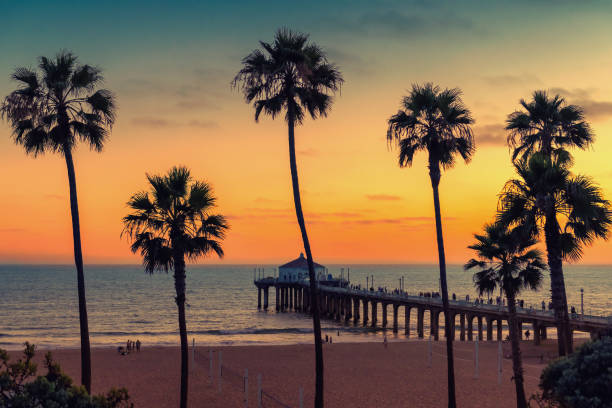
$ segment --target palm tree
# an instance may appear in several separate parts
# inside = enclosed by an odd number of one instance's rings
[[[504,223],[485,224],[484,235],[475,234],[476,243],[468,247],[476,251],[478,259],[470,259],[464,266],[465,270],[477,268],[478,272],[474,274],[474,283],[480,295],[485,294],[489,297],[498,287],[505,295],[508,302],[508,320],[512,351],[514,378],[518,408],[527,408],[527,402],[524,389],[524,382],[520,346],[520,337],[519,324],[516,313],[516,296],[524,289],[537,290],[541,284],[543,272],[546,268],[540,251],[531,247],[538,242],[526,232],[520,226],[510,230]]]
[[[181,381],[180,408],[187,408],[188,386],[188,344],[185,311],[186,291],[186,260],[194,261],[213,252],[222,258],[224,254],[221,243],[229,226],[223,216],[209,213],[215,206],[216,199],[209,184],[201,181],[193,181],[189,170],[184,167],[174,167],[165,176],[147,175],[151,190],[151,194],[145,191],[134,194],[126,204],[133,212],[123,218],[124,232],[132,240],[131,249],[133,253],[140,252],[146,272],[151,274],[157,271],[173,271],[178,310],[181,351]]]
[[[550,97],[547,92],[539,90],[533,93],[532,100],[528,102],[522,99],[520,103],[525,110],[512,112],[508,117],[506,129],[510,131],[508,142],[509,146],[514,149],[512,158],[515,162],[519,157],[526,160],[532,153],[539,152],[551,160],[556,150],[576,147],[582,149],[587,148],[595,139],[589,125],[585,120],[583,110],[577,105],[568,105],[564,99],[558,95]],[[549,248],[547,243],[548,262],[551,279],[552,302],[555,312],[559,343],[559,355],[572,352],[572,336],[569,324],[565,286],[563,282],[563,271],[562,258],[554,248]],[[543,216],[551,218],[551,228],[555,227],[554,214],[550,213]],[[542,202],[545,197],[541,196],[538,200]]]
[[[607,238],[608,229],[612,223],[612,215],[609,202],[603,198],[602,191],[589,178],[580,175],[575,176],[570,172],[571,156],[561,148],[553,151],[552,158],[542,153],[535,153],[531,156],[521,158],[514,163],[515,170],[520,177],[507,182],[500,197],[498,221],[507,225],[523,225],[530,228],[534,236],[544,234],[551,280],[551,298],[557,326],[559,356],[571,352],[571,333],[562,265],[563,259],[578,260],[582,255],[582,246],[591,244],[596,238]]]
[[[541,152],[550,157],[554,150],[560,148],[576,147],[582,149],[587,148],[595,139],[589,125],[585,120],[583,112],[579,106],[566,104],[565,99],[557,95],[551,97],[544,91],[539,90],[534,92],[530,103],[521,98],[520,103],[525,111],[515,111],[508,116],[506,128],[509,132],[508,142],[510,147],[514,149],[513,154],[513,162],[520,156],[525,158],[535,152]]]
[[[317,286],[312,255],[302,209],[298,179],[295,148],[295,126],[302,124],[307,112],[314,119],[328,114],[333,100],[332,94],[338,90],[343,82],[341,74],[336,66],[328,61],[326,54],[320,47],[308,40],[308,35],[282,28],[276,32],[273,43],[260,42],[261,48],[253,51],[242,60],[243,67],[234,78],[233,85],[241,88],[247,103],[253,103],[256,123],[262,112],[274,118],[284,110],[288,129],[289,153],[295,210],[308,263],[316,361],[316,375],[315,408],[323,407],[323,356],[319,310],[317,302]]]
[[[12,136],[16,144],[23,146],[27,154],[36,156],[49,152],[62,154],[66,162],[68,175],[74,246],[74,255],[77,274],[80,332],[81,342],[81,369],[82,383],[91,393],[91,369],[90,348],[81,241],[75,170],[72,154],[78,140],[86,143],[94,150],[101,152],[115,118],[115,106],[112,94],[107,90],[97,88],[103,80],[100,69],[87,65],[77,65],[77,57],[70,52],[62,51],[53,58],[40,57],[38,69],[17,68],[11,78],[19,83],[19,88],[6,96],[0,109],[1,114],[9,123],[12,128]]]
[[[475,149],[471,127],[473,120],[469,111],[463,104],[459,88],[442,90],[430,83],[423,86],[413,85],[410,94],[402,99],[402,109],[388,120],[387,139],[389,143],[395,142],[399,148],[399,167],[411,166],[415,152],[424,151],[428,152],[428,166],[433,192],[440,274],[440,282],[445,320],[445,328],[447,347],[448,393],[449,407],[456,407],[452,337],[449,332],[450,320],[445,258],[438,187],[441,176],[441,170],[453,167],[456,154],[460,155],[467,164]]]

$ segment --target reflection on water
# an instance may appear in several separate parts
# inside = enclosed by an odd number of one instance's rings
[[[270,312],[257,312],[257,292],[253,284],[253,266],[189,266],[187,282],[187,321],[190,334],[198,343],[233,344],[284,344],[312,342],[312,322],[307,316],[291,312],[276,314],[274,310],[274,291],[270,292]],[[91,340],[93,346],[114,346],[131,339],[140,339],[144,344],[173,345],[178,344],[177,317],[172,276],[167,274],[147,275],[140,266],[86,266],[86,284]],[[27,340],[41,347],[77,347],[79,343],[76,276],[73,266],[18,266],[2,265],[0,271],[0,347],[14,349]],[[580,311],[580,288],[584,288],[584,307],[587,314],[612,315],[612,266],[566,266],[565,271],[568,302]],[[434,265],[349,265],[351,282],[365,286],[366,278],[374,275],[375,287],[398,288],[400,277],[404,277],[407,292],[436,291],[438,286],[438,268]],[[335,341],[380,341],[382,332],[350,324],[342,325],[323,319],[324,334],[333,335]],[[462,300],[468,293],[473,300],[475,294],[470,273],[457,266],[448,266],[449,291]],[[524,293],[525,303],[539,309],[542,301],[549,302],[549,283],[547,279],[539,293]],[[404,309],[400,308],[400,339],[404,339],[403,333]],[[411,337],[416,338],[416,318],[413,314],[411,321]],[[340,266],[328,266],[331,273],[340,274]],[[266,273],[272,276],[272,266],[266,266]],[[426,314],[425,324],[427,333],[429,318]],[[393,314],[389,308],[389,322]]]

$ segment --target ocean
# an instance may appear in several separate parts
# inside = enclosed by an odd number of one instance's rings
[[[308,316],[294,312],[278,313],[274,311],[274,291],[270,291],[270,311],[257,311],[257,291],[253,283],[254,268],[264,268],[266,276],[273,276],[275,265],[192,265],[187,267],[187,323],[190,341],[194,337],[198,344],[239,345],[260,344],[291,344],[312,342],[312,323]],[[139,265],[86,265],[85,270],[86,290],[91,343],[93,347],[108,347],[139,339],[145,345],[178,345],[178,324],[172,275],[163,273],[148,275]],[[71,265],[0,265],[0,349],[20,349],[26,340],[43,349],[79,347],[79,333],[75,267]],[[436,265],[326,265],[333,276],[339,275],[342,267],[346,278],[349,270],[351,283],[365,285],[367,277],[374,275],[374,284],[391,290],[399,287],[399,278],[404,277],[405,290],[411,293],[438,290],[438,269]],[[612,315],[612,266],[565,266],[566,287],[569,305],[580,311],[580,288],[584,289],[584,314]],[[322,320],[324,334],[334,335],[334,341],[381,341],[383,331]],[[460,265],[448,265],[449,294],[456,293],[459,299],[476,296],[470,272],[465,272]],[[549,282],[547,278],[539,292],[526,292],[519,298],[539,309],[542,301],[549,302]],[[395,340],[403,340],[403,308],[400,308],[400,333]],[[416,327],[411,327],[413,340]],[[414,316],[410,323],[417,325]]]

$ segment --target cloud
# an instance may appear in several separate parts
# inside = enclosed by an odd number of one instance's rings
[[[377,11],[379,10],[364,14],[359,18],[358,23],[363,27],[396,34],[422,35],[441,28],[445,30],[452,29],[457,29],[471,31],[474,27],[472,21],[453,14],[441,14],[435,13],[427,17],[414,14],[406,14],[397,10]]]
[[[140,126],[158,128],[180,127],[184,127],[203,128],[207,129],[214,128],[218,127],[218,123],[214,121],[193,119],[182,122],[180,121],[173,121],[162,118],[152,117],[147,116],[145,117],[137,117],[132,119],[131,122],[133,125]]]
[[[420,222],[427,221],[428,223],[422,225],[429,225],[434,222],[434,218],[426,216],[417,216],[415,217],[402,217],[384,218],[368,219],[364,219],[352,221],[357,224],[369,225],[374,224],[412,224],[416,222]],[[455,217],[445,217],[444,220],[455,220]]]
[[[171,126],[171,122],[165,119],[158,118],[152,117],[139,117],[132,119],[131,123],[138,126],[155,127],[167,127]]]
[[[495,145],[499,146],[506,145],[507,141],[507,136],[506,131],[503,125],[497,124],[490,124],[477,127],[474,130],[474,132],[477,144],[490,145]]]
[[[372,194],[370,195],[366,195],[365,197],[370,200],[379,201],[395,201],[400,200],[403,198],[401,197],[396,195],[378,194]]]
[[[282,201],[277,199],[272,199],[264,197],[259,197],[253,200],[256,203],[279,203]]]
[[[370,218],[372,213],[371,209],[361,211],[331,212],[316,212],[304,213],[307,224],[341,225],[366,226],[370,226],[383,224],[388,225],[396,225],[401,227],[410,229],[419,228],[426,226],[431,226],[434,222],[434,218],[430,216],[414,216]],[[241,220],[243,219],[252,222],[265,222],[275,219],[284,222],[292,223],[296,222],[294,209],[284,208],[251,208],[246,210],[241,214],[232,214],[227,216],[228,219]],[[456,217],[445,217],[445,221],[455,221]]]
[[[541,80],[537,76],[530,74],[524,74],[520,75],[504,75],[486,76],[482,78],[488,85],[495,86],[506,86],[508,87],[524,85],[536,85],[541,84]]]
[[[314,157],[320,155],[320,153],[318,150],[311,148],[307,148],[309,149],[298,150],[297,153],[302,156]]]
[[[426,36],[433,32],[442,32],[447,33],[452,30],[467,32],[478,32],[479,30],[471,20],[450,12],[439,9],[430,9],[423,13],[405,13],[396,9],[381,10],[377,9],[362,14],[352,18],[344,16],[327,19],[331,26],[338,30],[360,35],[367,35],[371,32],[393,36],[402,36],[421,37]]]
[[[221,106],[216,101],[226,97],[231,77],[229,71],[221,69],[206,67],[200,67],[179,75],[170,76],[155,80],[138,78],[129,78],[121,82],[122,92],[140,100],[153,98],[157,100],[167,101],[172,104],[166,109],[191,110],[199,109],[206,110],[220,110]]]
[[[60,195],[56,194],[46,194],[43,196],[45,199],[49,199],[64,200],[65,198],[65,196]]]
[[[557,87],[549,89],[551,94],[558,94],[567,99],[568,103],[574,104],[580,106],[584,111],[585,115],[591,119],[604,119],[612,116],[612,101],[599,101],[594,99],[593,94],[596,93],[596,89],[590,88],[589,89],[579,88],[569,89]]]
[[[23,232],[27,230],[23,228],[0,228],[0,232],[3,233],[10,233]]]
[[[342,70],[347,69],[362,75],[370,74],[374,73],[373,63],[367,61],[357,54],[350,53],[340,49],[334,48],[327,48],[326,51],[331,62],[339,65]]]

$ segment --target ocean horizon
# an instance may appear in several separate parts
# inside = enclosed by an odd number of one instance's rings
[[[187,265],[187,325],[190,342],[193,337],[198,344],[231,345],[299,344],[312,342],[312,325],[310,316],[295,312],[277,313],[274,309],[274,291],[270,292],[270,308],[268,312],[257,311],[257,291],[253,283],[254,269],[263,269],[266,276],[272,276],[278,265],[236,264],[217,264],[213,265]],[[84,267],[91,342],[92,347],[113,347],[124,344],[128,340],[139,340],[146,346],[178,346],[178,329],[174,285],[171,273],[146,274],[142,266],[134,264],[89,264]],[[27,340],[43,349],[79,347],[79,333],[75,269],[73,265],[55,264],[1,264],[0,273],[0,348],[13,350],[21,348]],[[412,293],[438,291],[438,266],[434,264],[327,264],[329,274],[349,276],[351,283],[365,286],[367,278],[374,276],[375,286],[392,290],[399,287],[399,278],[404,277],[405,291]],[[580,288],[584,289],[584,314],[608,316],[612,314],[612,282],[610,265],[566,265],[565,269],[566,285],[569,305],[580,311]],[[380,328],[375,329],[323,319],[323,334],[333,335],[335,342],[357,342],[380,341],[385,332]],[[476,295],[471,279],[472,273],[464,271],[461,265],[449,264],[448,269],[449,294],[463,300],[467,294],[473,300]],[[549,303],[549,282],[547,276],[539,292],[525,292],[522,297],[527,305],[539,309],[542,301]],[[387,334],[392,341],[406,340],[402,330],[394,337],[388,329]],[[411,320],[411,340],[416,337],[416,319]],[[403,323],[403,307],[398,320]],[[425,318],[425,327],[427,332],[429,319]]]

